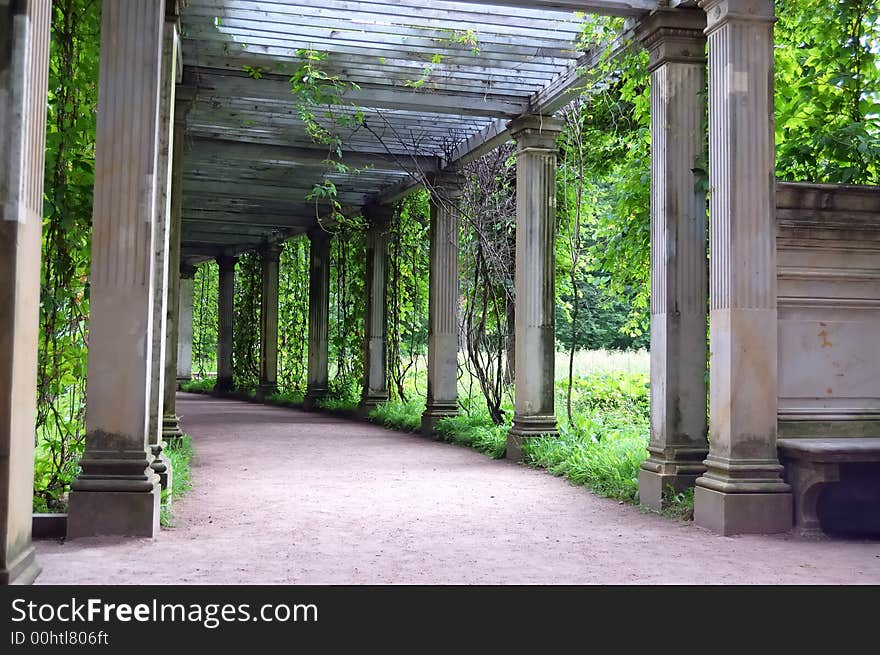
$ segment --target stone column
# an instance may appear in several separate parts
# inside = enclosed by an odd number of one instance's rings
[[[705,113],[705,13],[697,9],[659,10],[643,21],[638,35],[650,53],[651,111],[651,431],[648,457],[639,471],[639,503],[658,511],[663,505],[663,493],[669,489],[676,493],[691,487],[705,469],[702,463],[708,453],[706,384],[707,268],[706,193],[698,189],[699,180],[694,172],[696,162],[705,152],[703,120]]]
[[[431,185],[429,262],[429,300],[428,371],[426,407],[422,417],[422,433],[433,436],[438,420],[458,414],[458,376],[459,324],[458,320],[460,280],[459,247],[460,211],[458,206],[465,178],[459,174],[450,172],[435,176]]]
[[[233,389],[233,375],[232,358],[233,336],[234,298],[234,275],[237,258],[224,255],[217,257],[219,270],[218,293],[218,327],[216,356],[217,362],[217,374],[215,392],[219,394],[230,393]]]
[[[328,389],[328,346],[330,267],[330,234],[319,226],[309,231],[310,247],[309,310],[308,357],[308,367],[307,390],[304,400],[304,408],[313,409],[326,394]]]
[[[175,96],[175,101],[172,142],[170,201],[170,235],[168,265],[168,295],[166,317],[167,322],[165,348],[164,393],[162,434],[165,441],[175,440],[182,436],[176,409],[178,357],[180,352],[181,288],[182,268],[186,267],[194,273],[194,268],[180,261],[182,217],[183,163],[186,117],[191,103]],[[189,329],[190,335],[189,358],[191,362],[192,307],[192,284],[190,275],[189,292]]]
[[[753,532],[770,533],[790,530],[792,519],[792,501],[789,487],[780,478],[781,470],[776,451],[777,415],[777,334],[773,96],[773,31],[774,9],[773,0],[710,0],[699,3],[707,12],[709,52],[710,242],[710,453],[705,461],[707,472],[695,482],[695,523],[723,534]]]
[[[91,270],[90,334],[86,418],[86,448],[69,499],[68,538],[95,535],[124,535],[154,537],[159,528],[159,500],[158,477],[150,467],[153,458],[148,446],[149,401],[152,377],[154,248],[152,227],[155,217],[159,140],[160,84],[164,3],[147,0],[132,0],[122,3],[105,3],[102,14],[99,88]]]
[[[172,229],[170,213],[171,208],[172,142],[173,138],[176,74],[178,48],[177,17],[166,18],[164,26],[160,81],[159,148],[156,182],[153,233],[153,250],[155,260],[153,266],[153,310],[150,409],[148,433],[151,450],[154,457],[151,467],[158,474],[163,490],[170,487],[170,475],[167,459],[161,455],[164,448],[165,386],[168,330],[169,284],[175,275],[169,273],[171,254]]]
[[[364,382],[360,409],[365,415],[374,407],[387,401],[389,397],[387,374],[387,293],[388,273],[387,266],[389,225],[394,213],[394,207],[390,205],[373,205],[365,208],[365,216],[369,223],[366,250],[366,282],[365,349]]]
[[[196,267],[182,262],[180,268],[177,334],[176,376],[178,381],[189,381],[192,377],[193,330],[194,294],[194,276],[196,272]]]
[[[517,141],[515,287],[515,403],[513,423],[507,439],[507,458],[519,460],[522,455],[521,447],[526,440],[541,435],[558,434],[554,403],[555,344],[555,234],[557,137],[563,127],[560,120],[545,116],[532,115],[516,119],[509,124],[510,135]]]
[[[273,244],[260,250],[262,278],[260,340],[260,378],[256,396],[260,400],[264,400],[277,391],[278,328],[279,263],[281,250],[281,245]]]
[[[30,584],[42,570],[35,560],[31,537],[34,467],[34,433],[40,287],[40,262],[46,121],[46,104],[51,5],[49,0],[30,1],[0,6],[0,181],[0,323],[0,584]]]

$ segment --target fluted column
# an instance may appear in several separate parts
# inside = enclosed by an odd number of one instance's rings
[[[464,182],[463,176],[451,172],[435,176],[431,185],[429,262],[428,372],[426,408],[422,416],[422,432],[427,435],[434,434],[436,423],[443,418],[456,415],[458,411],[458,379],[459,324],[458,318],[460,280],[459,247],[460,211],[458,206]]]
[[[279,265],[281,249],[280,245],[274,244],[260,249],[262,290],[261,297],[260,355],[259,361],[260,369],[260,377],[257,392],[257,398],[263,400],[275,393],[277,389],[278,328]]]
[[[521,460],[523,442],[536,436],[558,434],[554,403],[555,343],[555,234],[557,137],[563,127],[561,121],[552,117],[532,115],[513,120],[509,125],[511,136],[517,141],[515,287],[515,402],[513,424],[507,439],[507,458]]]
[[[179,284],[179,295],[177,324],[177,343],[176,376],[178,381],[189,381],[192,377],[193,331],[194,296],[194,277],[197,267],[181,262]]]
[[[153,266],[153,311],[150,407],[148,432],[151,451],[154,457],[151,467],[159,476],[163,490],[169,487],[169,470],[166,459],[161,455],[164,448],[165,384],[165,373],[169,351],[167,347],[168,331],[169,286],[175,276],[169,272],[172,249],[171,199],[172,151],[178,42],[178,27],[176,17],[170,17],[164,22],[163,43],[160,77],[159,148],[157,167],[153,231],[153,252],[155,260]]]
[[[233,388],[233,371],[232,360],[233,338],[234,298],[234,284],[236,257],[224,255],[217,257],[219,271],[218,290],[218,327],[216,357],[217,363],[217,374],[215,392],[219,394],[230,393]]]
[[[651,93],[651,420],[649,455],[639,471],[639,500],[642,505],[658,510],[664,505],[664,491],[680,492],[690,487],[705,469],[702,463],[708,453],[706,383],[707,259],[706,196],[694,171],[698,160],[706,153],[702,122],[705,115],[705,13],[699,10],[659,10],[643,21],[638,35],[650,53]]]
[[[365,291],[366,297],[364,382],[361,403],[361,412],[366,413],[375,406],[387,401],[389,396],[387,374],[387,283],[388,231],[395,207],[388,205],[373,205],[365,208],[365,216],[369,222],[366,250],[366,278]]]
[[[175,96],[171,160],[170,211],[169,217],[170,227],[169,254],[167,266],[168,276],[168,295],[166,315],[164,390],[162,437],[166,441],[177,439],[182,436],[178,417],[176,413],[176,400],[178,361],[180,350],[180,330],[182,295],[182,266],[194,272],[194,267],[181,262],[182,199],[184,146],[186,122],[186,118],[191,102]],[[192,278],[190,275],[189,292],[189,334],[189,358],[191,362],[192,304]]]
[[[772,0],[708,0],[700,3],[707,13],[709,52],[710,267],[710,453],[705,461],[707,472],[695,482],[695,522],[722,534],[788,531],[792,523],[791,489],[780,478],[781,471],[776,452],[777,414],[777,333],[773,95],[773,35],[774,5]]]
[[[99,534],[153,537],[159,529],[158,477],[149,466],[153,458],[148,446],[149,401],[152,377],[154,249],[152,225],[155,220],[159,130],[160,80],[164,3],[151,0],[132,0],[122,3],[104,3],[102,17],[91,268],[90,325],[85,451],[69,499],[68,538]]]
[[[330,234],[319,226],[309,232],[310,245],[308,363],[307,391],[303,402],[306,408],[313,408],[326,394],[328,389],[329,325],[330,254]]]
[[[40,267],[48,60],[50,34],[51,4],[49,0],[34,0],[4,5],[0,10],[0,281],[0,464],[0,584],[30,584],[42,570],[35,560],[31,539],[34,470],[34,433],[40,287]]]

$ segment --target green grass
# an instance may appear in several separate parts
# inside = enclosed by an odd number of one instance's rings
[[[214,390],[216,381],[215,378],[204,378],[202,379],[194,379],[180,384],[181,391],[192,393],[211,394]]]
[[[358,406],[358,402],[349,398],[343,398],[327,397],[317,402],[317,407],[324,410],[341,412],[346,411],[352,411],[356,410]]]
[[[160,520],[162,527],[173,527],[173,504],[187,493],[192,487],[190,472],[190,466],[193,455],[192,437],[184,434],[181,438],[171,441],[163,452],[170,462],[172,474],[171,506],[170,510],[167,501],[168,490],[163,490]]]
[[[509,425],[494,425],[487,411],[482,412],[466,413],[440,420],[436,425],[436,429],[443,439],[452,443],[468,446],[495,459],[501,458],[504,454],[506,449],[506,442]]]
[[[665,506],[659,514],[680,520],[693,520],[694,506],[694,489],[691,488],[679,493],[674,493],[671,488],[664,495],[664,502]]]
[[[563,429],[559,437],[542,437],[523,445],[524,460],[531,465],[547,469],[551,474],[564,476],[575,484],[587,486],[599,495],[633,503],[637,501],[639,467],[646,457],[647,440],[641,432],[633,429],[611,429],[603,433],[601,429],[602,423],[596,423],[596,430],[588,432],[577,430],[571,431]]]
[[[304,394],[300,391],[295,390],[291,391],[278,391],[266,398],[265,402],[269,404],[290,407],[302,407],[304,400]]]
[[[405,403],[400,401],[391,401],[378,406],[369,412],[368,418],[372,421],[379,423],[389,428],[406,432],[415,432],[421,429],[421,418],[425,405],[423,398],[414,398]]]

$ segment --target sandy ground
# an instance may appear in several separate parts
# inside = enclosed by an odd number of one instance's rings
[[[880,583],[880,542],[824,540],[756,536],[720,537],[689,524],[641,512],[638,508],[601,498],[546,473],[503,461],[494,461],[468,449],[323,415],[183,394],[177,400],[184,429],[195,437],[194,488],[175,508],[175,528],[163,530],[158,540],[81,540],[68,543],[39,542],[38,556],[44,570],[37,583],[732,583]]]

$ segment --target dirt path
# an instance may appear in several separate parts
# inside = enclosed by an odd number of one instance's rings
[[[175,529],[164,530],[158,540],[84,540],[67,543],[39,542],[37,555],[44,569],[38,583],[782,583],[880,583],[880,542],[806,541],[788,537],[723,537],[596,496],[561,479],[508,462],[493,461],[473,451],[360,423],[290,410],[182,394],[177,402],[184,429],[195,437],[196,456],[192,468],[194,488],[175,508]]]

